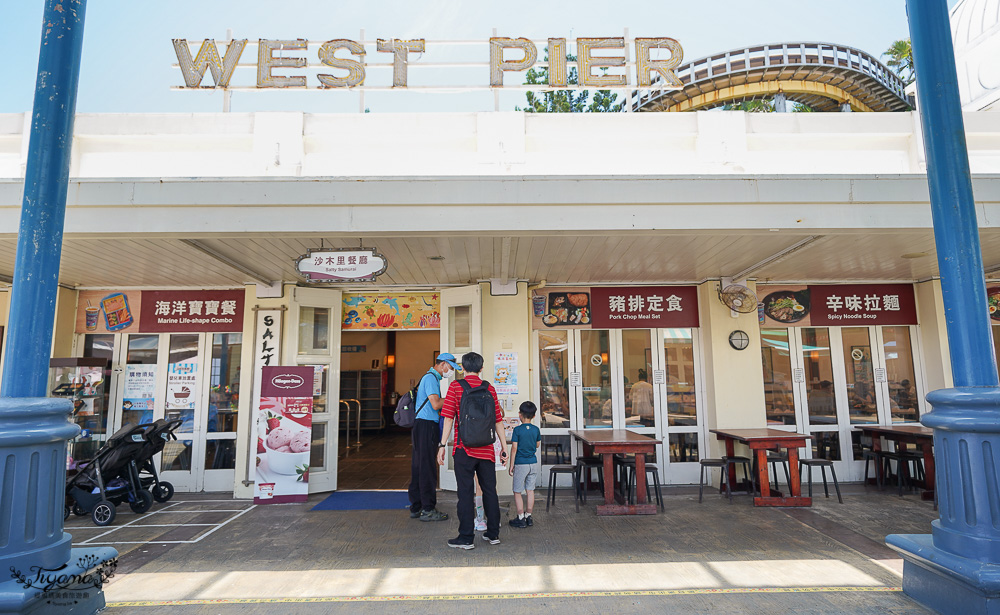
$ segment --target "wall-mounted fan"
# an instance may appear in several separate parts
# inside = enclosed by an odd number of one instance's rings
[[[742,284],[732,283],[727,280],[724,280],[720,283],[718,295],[721,303],[734,312],[734,316],[738,313],[751,313],[757,310],[758,300],[754,292]]]

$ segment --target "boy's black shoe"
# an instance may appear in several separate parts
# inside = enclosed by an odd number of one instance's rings
[[[471,542],[461,538],[462,537],[456,537],[448,541],[448,546],[454,548],[470,550],[475,548],[474,542]]]
[[[482,539],[492,545],[496,545],[500,544],[499,536],[495,537],[489,537],[488,535],[484,534],[483,533]]]
[[[533,517],[530,515],[526,515],[525,519],[524,520],[527,527],[533,526]]]
[[[410,511],[410,515],[409,515],[411,519],[419,518],[421,514],[421,510],[418,509],[417,511]]]
[[[526,520],[521,518],[514,518],[509,520],[509,526],[517,528],[526,528],[527,524]]]

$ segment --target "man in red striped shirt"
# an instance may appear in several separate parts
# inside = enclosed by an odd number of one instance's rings
[[[474,549],[475,490],[473,477],[477,477],[483,494],[483,503],[488,526],[482,538],[491,544],[499,544],[500,512],[498,496],[496,490],[496,475],[494,449],[493,445],[477,447],[465,447],[459,437],[460,408],[463,390],[459,380],[455,380],[450,385],[444,400],[440,415],[444,420],[443,431],[438,453],[438,464],[444,465],[447,440],[453,429],[454,447],[453,455],[458,497],[457,513],[459,520],[459,536],[447,542],[451,548]],[[473,388],[480,386],[483,382],[480,376],[484,362],[483,357],[474,351],[463,355],[462,362],[466,383]],[[488,390],[493,397],[495,412],[495,431],[501,447],[501,461],[506,462],[507,452],[504,434],[503,416],[496,392],[492,385],[487,383]]]

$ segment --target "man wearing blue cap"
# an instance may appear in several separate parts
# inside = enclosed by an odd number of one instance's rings
[[[438,443],[440,436],[439,413],[444,404],[440,392],[440,381],[451,371],[458,368],[454,355],[450,353],[442,353],[437,356],[435,364],[422,378],[417,388],[415,403],[417,411],[411,435],[412,439],[413,453],[411,463],[411,480],[408,491],[410,503],[410,517],[429,522],[446,520],[448,515],[436,510],[436,494],[438,473],[437,454]]]

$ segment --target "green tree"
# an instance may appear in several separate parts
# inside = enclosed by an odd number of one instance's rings
[[[722,110],[733,110],[742,111],[750,113],[770,113],[775,111],[773,99],[750,99],[735,103],[730,103],[723,105]],[[807,105],[789,100],[790,112],[795,113],[812,112],[815,110]]]
[[[571,90],[555,90],[539,92],[531,91],[526,92],[526,108],[515,107],[516,110],[538,113],[595,112],[618,112],[622,110],[623,103],[614,103],[619,96],[609,90],[597,90],[592,101],[588,102],[591,93],[587,90],[577,91]],[[533,85],[543,85],[548,83],[548,72],[547,68],[530,68],[526,74],[526,84]],[[578,84],[578,72],[576,66],[568,69],[567,84]],[[576,57],[568,54],[567,61],[575,61]],[[544,61],[548,62],[548,51],[546,47]]]
[[[908,39],[894,41],[887,50],[882,55],[883,58],[888,58],[885,63],[890,68],[908,85],[914,81],[915,77],[915,73],[913,61],[911,41]]]

